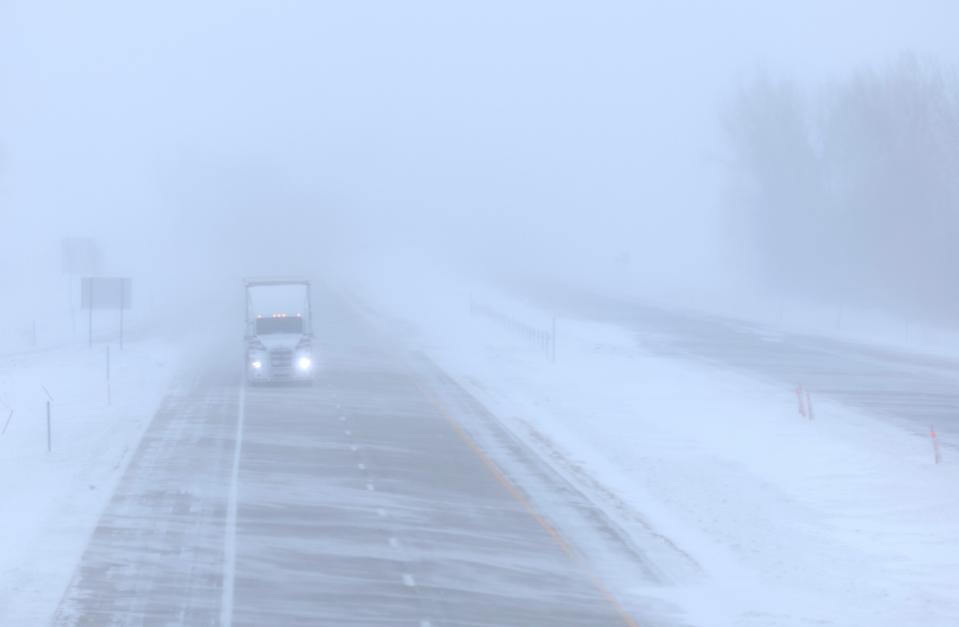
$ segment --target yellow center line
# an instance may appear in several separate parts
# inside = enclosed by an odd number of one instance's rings
[[[415,384],[429,401],[439,412],[454,432],[480,460],[495,479],[523,508],[577,566],[586,574],[597,591],[615,610],[627,627],[640,627],[610,591],[584,558],[562,535],[556,528],[539,513],[514,483],[510,480],[493,460],[485,453],[474,439],[466,432],[444,404],[432,392],[428,390],[414,377]]]

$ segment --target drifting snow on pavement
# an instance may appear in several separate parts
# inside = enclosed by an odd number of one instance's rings
[[[633,532],[643,548],[662,557],[661,543],[681,548],[695,567],[674,560],[655,564],[667,575],[663,586],[636,590],[677,604],[696,625],[804,625],[813,622],[840,625],[954,625],[959,618],[959,603],[952,583],[959,580],[959,502],[954,498],[959,462],[955,457],[935,465],[929,441],[887,418],[851,409],[823,394],[815,396],[815,421],[798,413],[793,389],[684,359],[657,357],[643,350],[633,332],[608,325],[560,320],[556,362],[513,328],[487,316],[470,316],[465,292],[461,302],[430,302],[422,309],[399,309],[399,315],[419,322],[410,341],[420,346],[503,418],[514,431]],[[550,314],[491,294],[485,299],[510,316],[546,328]]]

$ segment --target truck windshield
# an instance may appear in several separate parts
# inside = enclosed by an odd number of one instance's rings
[[[260,318],[256,320],[256,335],[279,334],[299,334],[303,332],[303,321],[302,317],[274,317],[269,318]]]

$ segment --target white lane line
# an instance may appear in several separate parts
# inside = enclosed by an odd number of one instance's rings
[[[421,620],[420,623],[420,627],[432,627],[431,622],[427,620]]]
[[[222,585],[220,625],[224,627],[230,627],[232,623],[235,587],[236,569],[236,536],[240,463],[242,448],[245,417],[246,386],[241,383],[238,410],[238,415],[235,439],[235,446],[228,497],[224,545],[223,581]]]
[[[375,489],[372,483],[368,482],[366,484],[366,489],[369,491],[374,491]]]
[[[357,445],[351,445],[351,449],[353,452],[357,452],[358,450],[358,449]]]
[[[406,586],[411,587],[415,587],[416,583],[412,575],[404,573],[402,576],[403,582]]]
[[[351,430],[345,430],[344,433],[348,436],[352,436],[352,434]]]
[[[340,416],[339,419],[341,422],[345,422],[346,418],[345,416]]]
[[[365,470],[366,468],[365,464],[361,463],[357,463],[358,467],[360,470]]]
[[[377,508],[377,513],[380,517],[384,517],[384,519],[387,515],[385,509],[381,508]]]
[[[393,537],[389,537],[389,543],[391,547],[395,549],[399,549],[400,548],[400,544],[397,538]]]

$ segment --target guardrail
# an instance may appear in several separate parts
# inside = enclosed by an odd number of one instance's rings
[[[476,302],[471,297],[470,302],[470,314],[476,316],[481,316],[495,322],[504,328],[525,339],[531,347],[542,352],[552,361],[556,361],[556,320],[553,316],[550,330],[543,329],[520,320],[515,317],[498,310],[486,304]]]

